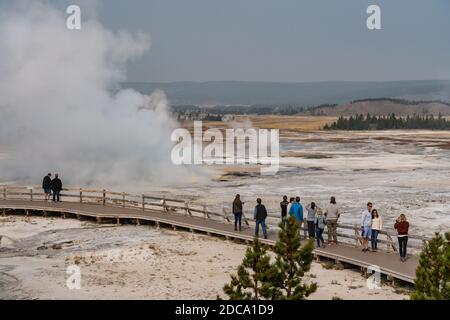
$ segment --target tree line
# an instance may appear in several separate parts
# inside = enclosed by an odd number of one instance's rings
[[[372,116],[368,114],[364,117],[361,113],[347,118],[341,115],[337,121],[330,125],[325,125],[324,130],[378,130],[401,129],[421,129],[444,130],[450,130],[450,122],[441,114],[436,117],[433,115],[419,115],[415,114],[411,116],[402,117],[398,117],[393,113],[388,116]]]

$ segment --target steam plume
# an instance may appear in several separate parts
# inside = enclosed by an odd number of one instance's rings
[[[11,180],[20,182],[37,183],[48,172],[59,172],[67,183],[85,185],[134,185],[154,181],[165,183],[182,180],[179,176],[187,173],[182,168],[174,167],[170,160],[171,147],[170,134],[177,124],[168,114],[168,102],[163,92],[157,91],[148,97],[130,89],[120,90],[118,84],[126,79],[126,65],[143,54],[150,46],[150,38],[143,33],[113,32],[108,30],[92,18],[83,22],[81,31],[71,31],[66,28],[66,14],[45,2],[27,1],[25,5],[16,5],[0,14],[0,146],[6,149],[7,159],[0,160],[0,181]]]

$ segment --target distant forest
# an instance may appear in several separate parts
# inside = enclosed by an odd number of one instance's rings
[[[367,116],[357,115],[346,118],[342,116],[335,122],[331,125],[325,125],[324,130],[378,130],[401,129],[421,129],[444,130],[450,130],[450,121],[448,121],[441,115],[435,117],[432,115],[416,115],[404,117],[396,117],[394,113],[389,116],[382,116],[376,117],[369,114]]]
[[[366,99],[362,99],[354,100],[350,103],[367,102],[390,101],[391,102],[406,105],[418,105],[424,103],[438,103],[450,106],[450,103],[440,100],[425,100],[421,101],[417,100],[412,101],[412,100],[399,99],[391,98],[370,98]]]

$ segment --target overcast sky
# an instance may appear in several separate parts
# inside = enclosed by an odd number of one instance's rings
[[[149,52],[138,61],[129,66],[129,81],[199,81],[222,80],[277,81],[321,81],[340,80],[363,81],[442,79],[450,79],[450,0],[277,0],[99,0],[97,15],[103,24],[114,29],[143,30],[152,37],[152,46]],[[369,31],[366,26],[366,10],[369,4],[378,4],[382,11],[382,30]],[[51,0],[59,6],[68,3],[80,3],[82,7],[90,0]]]

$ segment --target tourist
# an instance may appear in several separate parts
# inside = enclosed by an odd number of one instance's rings
[[[407,217],[403,214],[399,214],[401,215],[397,218],[395,225],[394,223],[394,228],[397,230],[398,236],[400,258],[402,262],[406,262],[408,235],[409,223],[406,218]]]
[[[239,226],[239,231],[242,231],[241,221],[242,219],[243,208],[243,204],[241,200],[240,201],[240,196],[241,195],[237,194],[233,202],[232,208],[235,219],[234,224],[234,230],[236,231],[238,230],[237,227]]]
[[[316,204],[314,202],[310,202],[312,203],[308,205],[306,209],[307,211],[307,222],[308,234],[309,238],[314,238],[315,236],[315,225],[314,227],[315,222],[315,218],[317,210]]]
[[[372,228],[371,241],[371,247],[373,251],[377,251],[378,236],[380,231],[382,228],[382,220],[378,213],[376,209],[372,209],[372,225],[371,230]]]
[[[52,180],[51,184],[51,188],[53,192],[53,202],[60,202],[60,193],[62,189],[62,182],[59,178],[59,174],[55,174],[55,178]]]
[[[287,212],[290,213],[290,208],[291,210],[292,205],[295,201],[295,197],[290,197],[289,202],[289,204],[287,208]]]
[[[337,238],[337,222],[340,216],[338,205],[337,205],[335,197],[333,197],[335,196],[331,197],[329,205],[326,208],[325,214],[328,233],[328,243],[329,245],[338,243]]]
[[[289,202],[287,200],[287,196],[285,195],[283,196],[283,200],[284,201],[280,202],[281,212],[281,219],[283,223],[286,219],[287,215],[287,208],[289,204]]]
[[[267,217],[267,211],[260,198],[257,199],[257,204],[254,209],[254,220],[256,221],[255,236],[257,239],[259,235],[259,225],[261,225],[263,231],[264,239],[267,239],[267,232],[265,220]]]
[[[47,175],[43,178],[42,187],[44,191],[45,202],[50,200],[52,184],[52,180],[51,178],[52,174],[51,173],[47,173],[49,174]]]
[[[314,224],[315,226],[316,236],[317,245],[320,249],[320,246],[325,247],[323,236],[323,232],[326,224],[326,220],[324,215],[322,209],[318,208],[316,214]]]
[[[370,238],[372,233],[371,231],[372,221],[372,213],[371,215],[373,204],[370,202],[367,203],[367,208],[362,211],[361,216],[361,222],[362,240],[362,244],[363,248],[362,251],[365,252],[369,251],[368,244]]]
[[[301,227],[303,219],[303,207],[300,203],[300,197],[297,196],[295,199],[295,202],[291,205],[289,213],[289,215],[293,217],[298,221],[299,225],[299,230],[301,233]]]
[[[307,231],[305,227],[304,218],[304,212],[303,205],[299,202],[301,201],[300,197],[296,197],[296,202],[300,203],[299,204],[299,208],[298,215],[299,227],[301,231],[302,226],[305,230],[304,231],[304,236],[306,239]]]

